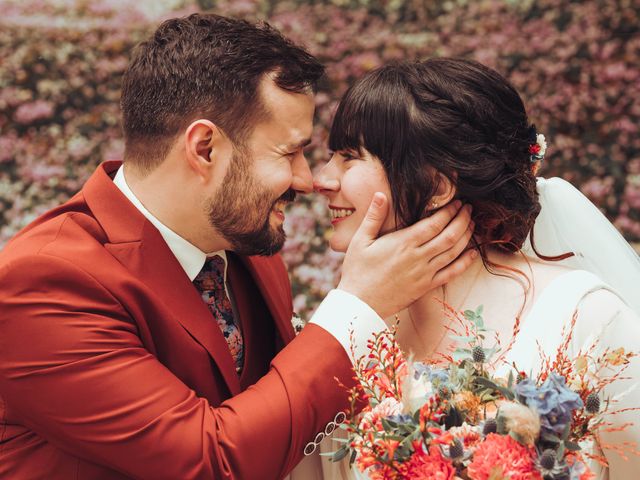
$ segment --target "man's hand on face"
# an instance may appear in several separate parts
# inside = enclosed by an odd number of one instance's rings
[[[454,201],[431,216],[422,220],[411,226],[376,238],[385,219],[389,208],[388,201],[384,194],[377,192],[374,197],[364,220],[350,243],[342,268],[342,276],[338,288],[353,294],[365,302],[383,318],[390,316],[405,308],[430,290],[446,283],[466,270],[477,255],[476,249],[467,249],[474,227],[471,217],[471,208],[468,204],[461,208],[461,201]]]

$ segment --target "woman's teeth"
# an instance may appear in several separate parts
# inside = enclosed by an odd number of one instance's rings
[[[330,210],[332,219],[342,218],[345,217],[349,216],[354,213],[354,210],[342,209],[332,209]]]

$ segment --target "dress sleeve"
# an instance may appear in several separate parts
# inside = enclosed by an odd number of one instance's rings
[[[600,395],[603,408],[609,398],[612,402],[607,410],[618,413],[605,415],[605,421],[611,423],[614,428],[629,424],[624,430],[615,432],[602,431],[598,442],[609,464],[609,479],[635,478],[640,470],[640,455],[632,453],[640,448],[640,410],[633,410],[640,408],[640,389],[636,388],[640,375],[640,356],[631,359],[621,378],[608,385]],[[606,349],[615,350],[621,347],[628,352],[640,353],[640,317],[616,295],[610,291],[602,289],[591,293],[585,297],[579,306],[574,341],[585,347],[596,341],[595,355],[599,355]],[[626,460],[610,446],[623,447]],[[615,374],[616,369],[603,372],[603,376]]]

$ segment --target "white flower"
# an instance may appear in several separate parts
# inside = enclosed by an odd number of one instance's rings
[[[545,137],[543,134],[537,134],[536,143],[540,146],[540,150],[538,154],[538,155],[542,157],[546,154],[547,145]]]
[[[418,409],[428,401],[430,397],[434,395],[434,390],[432,382],[429,379],[428,375],[422,374],[417,377],[417,379],[410,365],[409,372],[411,372],[405,378],[402,387],[403,396],[402,401],[404,405],[403,413],[407,413],[411,414]]]
[[[306,323],[294,310],[293,315],[291,321],[292,325],[295,335],[298,335],[302,330],[306,324]]]

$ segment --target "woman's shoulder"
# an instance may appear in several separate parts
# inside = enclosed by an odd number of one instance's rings
[[[564,265],[532,258],[527,258],[532,276],[531,281],[536,301],[544,300],[550,297],[555,305],[562,303],[570,304],[575,301],[573,307],[577,307],[577,303],[582,301],[583,297],[591,295],[597,291],[608,292],[596,296],[598,303],[604,300],[607,305],[618,302],[624,303],[612,288],[602,279],[589,271],[576,269]]]
[[[561,330],[573,321],[573,335],[578,344],[595,335],[605,338],[610,337],[617,332],[639,330],[640,322],[636,314],[614,289],[596,275],[587,271],[561,267],[555,268],[542,265],[538,271],[538,278],[543,278],[543,287],[539,291],[529,321],[533,323],[542,323],[552,330]]]

